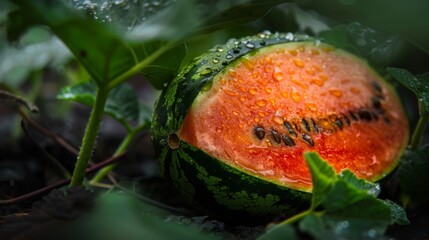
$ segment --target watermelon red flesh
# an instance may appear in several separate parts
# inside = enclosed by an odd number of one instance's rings
[[[278,44],[264,48],[240,58],[226,67],[214,77],[211,88],[199,94],[187,114],[182,125],[177,134],[180,139],[202,150],[225,163],[236,167],[252,175],[289,187],[306,191],[311,191],[311,177],[302,155],[306,151],[316,151],[338,171],[349,168],[358,176],[372,181],[381,178],[395,166],[408,136],[406,116],[397,97],[385,82],[365,64],[356,58],[340,50],[335,50],[326,44],[302,43]],[[296,145],[290,146],[282,138],[285,134]],[[255,134],[256,127],[263,128],[264,136]],[[285,120],[293,128],[291,133],[285,125]],[[280,143],[276,137],[276,132],[280,138]]]

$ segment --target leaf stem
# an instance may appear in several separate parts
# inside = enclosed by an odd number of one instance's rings
[[[75,168],[72,177],[69,187],[82,185],[85,175],[89,160],[91,159],[93,150],[96,140],[98,133],[99,128],[104,112],[104,108],[108,95],[110,89],[103,87],[100,86],[97,91],[96,98],[91,114],[82,142],[82,145],[80,149]]]
[[[309,210],[304,211],[293,216],[280,223],[279,225],[283,225],[292,224],[296,222],[309,214],[313,212],[313,210],[311,209],[307,209]]]
[[[113,164],[108,165],[103,168],[99,171],[98,171],[96,175],[91,179],[90,184],[94,184],[99,182],[103,179],[104,179],[106,175],[112,171],[117,165],[117,163],[113,163]],[[120,145],[116,150],[113,156],[114,157],[123,153],[124,153],[127,148],[136,134],[136,131],[132,130],[134,131],[129,132],[125,138],[123,140]]]
[[[425,113],[421,115],[417,123],[416,127],[412,136],[410,145],[410,149],[415,150],[419,149],[418,148],[427,123],[429,119],[429,113]]]
[[[111,89],[115,87],[129,78],[135,75],[141,71],[142,69],[155,60],[159,57],[176,44],[179,42],[177,41],[171,41],[161,47],[156,51],[148,56],[143,61],[139,62],[127,71],[117,77],[111,81],[110,81],[108,85],[108,89]]]
[[[140,126],[140,127],[129,130],[129,132],[128,133],[114,153],[113,157],[123,154],[131,143],[135,136],[143,130],[148,128],[150,126],[147,124],[143,125]],[[113,163],[109,165],[108,165],[103,168],[91,179],[90,184],[94,184],[98,183],[106,177],[106,175],[110,173],[117,165],[117,163]]]

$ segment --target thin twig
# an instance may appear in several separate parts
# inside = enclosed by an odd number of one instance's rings
[[[17,107],[23,106],[27,107],[30,111],[35,113],[39,112],[39,110],[37,106],[33,103],[19,96],[15,95],[11,93],[0,89],[0,103],[4,103],[10,105],[19,106]]]
[[[0,206],[11,205],[19,203],[23,201],[37,196],[47,192],[53,189],[61,187],[66,185],[70,183],[71,179],[65,179],[57,182],[51,185],[47,186],[26,194],[13,198],[5,200],[0,200]],[[110,158],[106,160],[92,166],[86,170],[86,174],[90,174],[94,172],[107,165],[117,161],[122,158],[125,154],[125,153],[118,155]]]
[[[67,142],[62,138],[56,134],[49,130],[43,127],[30,118],[25,112],[20,109],[19,110],[20,115],[24,118],[26,122],[36,130],[43,134],[43,135],[47,136],[62,146],[67,150],[74,155],[78,155],[78,150]]]
[[[23,111],[19,108],[19,113],[26,122],[29,125],[33,128],[38,131],[42,134],[50,138],[54,141],[60,145],[73,155],[77,156],[78,152],[78,149],[70,144],[60,136],[45,128],[36,122],[32,119]],[[108,178],[112,183],[116,183],[116,182],[114,178],[111,174],[108,174]],[[91,161],[89,162],[90,166],[92,166],[95,164]]]
[[[62,173],[62,177],[69,178],[71,177],[71,175],[69,171],[64,167],[64,165],[55,158],[42,147],[39,142],[35,140],[28,130],[26,122],[24,119],[21,122],[21,126],[24,132],[27,136],[28,138],[39,150],[55,167],[58,171]]]

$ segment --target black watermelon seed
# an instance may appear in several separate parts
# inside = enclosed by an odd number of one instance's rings
[[[310,135],[309,135],[305,133],[301,135],[303,136],[302,137],[305,142],[312,146],[314,146],[314,142]]]
[[[295,137],[297,136],[297,135],[293,129],[290,123],[286,121],[284,121],[284,125],[289,133],[290,134]]]
[[[371,121],[372,118],[371,113],[366,110],[362,109],[358,111],[359,118],[362,120],[369,121]]]
[[[305,121],[307,120],[303,118],[301,122],[303,126],[304,130],[304,131],[308,132],[311,131],[311,130],[307,121]]]
[[[311,118],[310,121],[314,130],[315,133],[318,133],[319,131],[315,120]]]
[[[381,109],[381,102],[379,97],[372,97],[371,102],[372,100],[372,106],[376,109]]]
[[[374,81],[372,81],[371,84],[372,86],[377,92],[382,93],[382,88],[378,82]]]
[[[279,134],[275,130],[271,130],[270,132],[273,139],[276,143],[280,144],[281,140],[281,138]]]
[[[385,114],[385,110],[382,108],[378,109],[377,108],[376,112],[381,115],[384,115]]]
[[[261,140],[265,137],[265,131],[263,127],[257,126],[254,129],[254,133],[257,138]]]
[[[382,117],[384,122],[387,124],[390,124],[390,119],[383,115]]]
[[[339,129],[342,129],[343,128],[343,124],[340,118],[338,116],[335,120],[335,123]]]
[[[283,142],[288,146],[295,146],[295,144],[294,140],[287,135],[283,135],[282,138]]]
[[[350,110],[349,114],[353,121],[357,121],[358,119],[355,114],[351,111]]]
[[[350,121],[348,117],[347,116],[343,116],[344,123],[349,126],[350,126]]]

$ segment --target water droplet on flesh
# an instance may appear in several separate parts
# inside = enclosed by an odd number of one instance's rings
[[[268,101],[264,99],[259,99],[256,101],[256,105],[262,107],[267,105]]]

